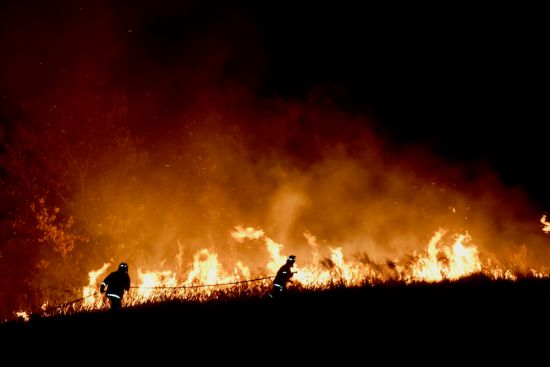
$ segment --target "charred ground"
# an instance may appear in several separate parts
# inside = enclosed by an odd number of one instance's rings
[[[473,276],[458,281],[433,284],[422,283],[411,285],[395,283],[354,288],[337,287],[324,291],[290,291],[285,299],[275,303],[262,298],[219,300],[202,303],[171,302],[128,308],[115,315],[105,312],[84,313],[67,316],[32,319],[28,322],[8,322],[0,326],[0,336],[11,344],[31,350],[101,351],[102,355],[133,357],[143,356],[163,358],[181,356],[211,359],[238,360],[256,356],[279,358],[288,355],[317,359],[328,357],[348,358],[356,356],[367,359],[377,357],[387,358],[389,363],[404,360],[430,363],[473,359],[497,360],[520,356],[527,359],[543,356],[549,318],[550,280],[529,278],[516,281],[494,281],[480,276]]]

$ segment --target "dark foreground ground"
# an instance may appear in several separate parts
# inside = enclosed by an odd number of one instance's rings
[[[0,328],[4,356],[12,355],[18,358],[39,358],[70,364],[76,360],[89,363],[103,363],[112,358],[125,361],[180,361],[175,365],[185,365],[188,359],[232,365],[236,362],[256,361],[261,365],[277,360],[297,357],[305,361],[327,361],[336,358],[348,365],[361,361],[360,365],[393,365],[403,362],[413,365],[445,365],[463,361],[471,364],[521,361],[522,365],[531,364],[540,359],[546,363],[550,354],[550,281],[546,279],[525,279],[517,282],[495,281],[475,277],[452,283],[411,285],[391,284],[354,289],[337,289],[321,292],[289,292],[286,299],[275,303],[262,299],[247,299],[203,304],[169,303],[123,309],[119,314],[101,312],[2,324]]]

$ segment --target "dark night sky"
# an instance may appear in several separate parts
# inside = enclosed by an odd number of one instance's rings
[[[421,143],[454,162],[488,162],[508,185],[524,187],[543,208],[550,207],[550,194],[544,175],[548,165],[548,80],[546,48],[548,32],[541,9],[527,7],[430,5],[391,5],[385,6],[357,5],[355,1],[313,2],[279,1],[197,2],[154,1],[120,2],[115,6],[82,2],[83,13],[74,2],[56,2],[52,6],[30,1],[26,4],[11,2],[3,8],[4,36],[8,39],[15,23],[28,27],[34,21],[40,22],[43,33],[48,34],[48,23],[58,31],[65,20],[72,28],[80,21],[84,29],[106,13],[113,30],[125,35],[122,43],[126,49],[109,64],[110,72],[132,91],[162,86],[164,82],[147,71],[161,68],[167,71],[165,79],[178,77],[182,62],[190,68],[200,68],[203,63],[214,64],[217,58],[224,60],[222,75],[249,84],[259,96],[303,100],[313,93],[327,94],[343,110],[371,116],[378,131],[397,143]],[[4,66],[4,76],[11,74],[8,66]],[[63,56],[72,57],[69,49],[62,52]],[[3,109],[13,108],[9,102],[4,102]],[[182,78],[193,74],[184,72]],[[122,36],[114,36],[120,42]]]
[[[548,164],[549,111],[548,106],[548,59],[544,50],[548,33],[540,11],[534,8],[474,7],[438,7],[413,5],[381,9],[373,6],[337,6],[333,4],[314,10],[314,6],[304,6],[290,12],[282,6],[262,19],[270,62],[270,71],[266,89],[289,95],[306,93],[311,85],[335,84],[345,91],[347,97],[340,100],[344,107],[372,112],[379,130],[399,142],[418,142],[427,144],[437,152],[454,161],[474,161],[487,160],[501,175],[506,184],[525,186],[539,201],[550,204],[547,181],[544,177]]]
[[[146,18],[138,48],[144,47],[153,55],[168,60],[176,58],[195,33],[212,27],[214,33],[235,32],[233,45],[237,53],[227,70],[242,78],[246,70],[259,70],[258,94],[303,99],[318,90],[334,98],[342,109],[371,115],[379,132],[396,142],[425,144],[451,161],[486,162],[497,170],[506,184],[524,186],[543,207],[550,207],[550,193],[543,173],[548,157],[547,140],[550,132],[548,102],[548,59],[544,50],[548,32],[540,9],[524,7],[463,6],[388,6],[360,5],[356,2],[322,2],[269,1],[265,2],[242,2],[238,5],[210,6],[174,7],[174,11]],[[236,24],[247,24],[238,33]],[[145,12],[150,13],[151,5],[143,5]]]

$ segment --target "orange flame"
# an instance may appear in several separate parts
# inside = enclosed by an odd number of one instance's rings
[[[202,249],[194,255],[193,269],[192,269],[187,278],[187,284],[198,284],[203,283],[208,284],[212,284],[220,281],[220,270],[218,258],[218,255],[214,253],[210,253],[208,249]]]
[[[550,222],[549,222],[546,220],[547,216],[545,215],[543,215],[540,221],[545,226],[541,229],[546,233],[550,233]]]
[[[428,246],[427,255],[419,258],[413,266],[413,270],[411,275],[412,280],[433,282],[445,279],[449,279],[453,280],[481,271],[481,263],[478,255],[478,251],[475,246],[465,247],[462,242],[469,239],[469,235],[459,235],[452,247],[448,246],[438,246],[446,232],[446,231],[440,228],[431,239]]]
[[[280,266],[286,262],[286,257],[280,254],[281,249],[285,246],[279,244],[267,237],[266,236],[265,241],[267,248],[267,250],[271,257],[271,261],[267,264],[267,268],[271,273],[275,273],[278,270]]]
[[[342,246],[328,247],[330,257],[320,261],[319,245],[315,236],[309,232],[304,232],[304,236],[311,249],[311,261],[301,260],[305,265],[300,267],[295,263],[294,283],[298,286],[311,289],[322,289],[337,284],[352,286],[394,279],[409,283],[421,281],[434,282],[445,280],[455,280],[476,273],[483,273],[495,279],[516,280],[512,271],[499,266],[488,260],[484,263],[476,246],[472,244],[469,234],[455,235],[453,241],[448,245],[445,240],[448,231],[439,228],[431,238],[424,253],[414,253],[412,264],[397,259],[394,271],[383,271],[373,264],[346,258]],[[244,261],[237,261],[231,272],[224,271],[217,254],[207,249],[200,249],[193,257],[193,262],[189,273],[183,277],[171,271],[138,271],[139,279],[138,291],[132,294],[127,304],[137,304],[145,302],[158,301],[169,298],[206,300],[220,290],[209,286],[242,281],[254,276]],[[263,239],[270,259],[265,265],[267,273],[273,275],[286,260],[286,256],[282,254],[284,246],[267,237],[263,230],[250,227],[236,226],[230,235],[239,242]],[[544,273],[530,268],[531,275],[539,277],[548,276]],[[268,283],[264,281],[257,287],[257,291],[265,290]],[[178,279],[186,280],[178,283]],[[163,287],[158,290],[153,287]]]
[[[29,321],[30,317],[26,311],[19,311],[15,312],[16,317],[21,319],[26,322]]]
[[[142,300],[146,300],[151,297],[154,287],[173,287],[177,286],[176,274],[171,271],[149,272],[142,272],[141,269],[138,269],[138,277],[140,282],[139,287],[137,293],[137,298]]]
[[[104,263],[102,267],[96,270],[93,270],[88,273],[89,278],[89,282],[88,286],[84,286],[82,292],[82,297],[84,297],[83,304],[84,309],[91,309],[95,308],[98,304],[102,305],[102,297],[97,296],[98,282],[98,277],[102,275],[107,270],[111,263]]]
[[[243,226],[239,225],[235,226],[235,230],[231,232],[231,235],[236,241],[240,243],[244,242],[244,240],[256,240],[262,238],[264,235],[264,231],[260,229],[258,230],[254,229],[253,227],[249,227],[243,228]]]
[[[417,282],[437,282],[445,280],[454,280],[477,273],[484,274],[494,279],[517,280],[515,272],[502,266],[492,258],[484,259],[468,233],[448,236],[446,230],[440,229],[433,234],[424,252],[414,252],[412,256],[394,260],[393,267],[381,265],[357,256],[354,257],[344,253],[343,246],[327,246],[328,258],[321,259],[321,247],[314,235],[306,231],[303,235],[311,250],[311,258],[297,258],[302,266],[295,265],[295,275],[290,287],[301,287],[305,289],[325,289],[335,285],[354,286],[396,280],[408,283]],[[196,252],[187,274],[183,274],[182,258],[183,248],[178,242],[179,251],[176,256],[178,271],[167,270],[155,271],[138,269],[138,286],[123,299],[126,306],[172,299],[192,299],[204,301],[223,293],[237,295],[249,292],[260,294],[270,288],[270,279],[244,285],[236,285],[257,276],[274,275],[281,265],[285,264],[284,246],[267,237],[263,230],[250,227],[237,226],[230,234],[238,242],[263,239],[269,259],[266,261],[264,270],[254,273],[250,271],[249,264],[242,260],[237,260],[231,271],[226,271],[219,260],[218,254],[205,248]],[[98,278],[107,270],[110,264],[106,262],[100,269],[89,271],[89,284],[82,289],[84,301],[80,307],[81,311],[106,308],[103,299],[96,294]],[[545,272],[529,268],[529,274],[535,277],[549,276]],[[60,311],[66,313],[79,310],[69,307]],[[16,315],[24,317],[25,310]],[[544,216],[541,222],[546,223]],[[221,284],[225,287],[216,286]]]

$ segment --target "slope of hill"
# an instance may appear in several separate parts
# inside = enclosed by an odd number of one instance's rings
[[[545,355],[549,321],[550,280],[546,279],[525,279],[514,282],[472,277],[456,282],[408,285],[398,283],[359,288],[340,288],[319,292],[289,292],[284,300],[273,302],[263,299],[218,300],[202,304],[171,302],[124,309],[117,314],[98,312],[56,317],[32,319],[28,322],[11,322],[0,325],[0,335],[5,341],[6,351],[14,351],[9,346],[60,353],[77,352],[82,358],[85,354],[139,359],[143,357],[184,359],[192,357],[206,360],[241,361],[251,358],[275,358],[295,356],[318,360],[329,358],[384,358],[390,363],[400,360],[424,364],[458,361],[492,361],[520,356],[523,361]]]

